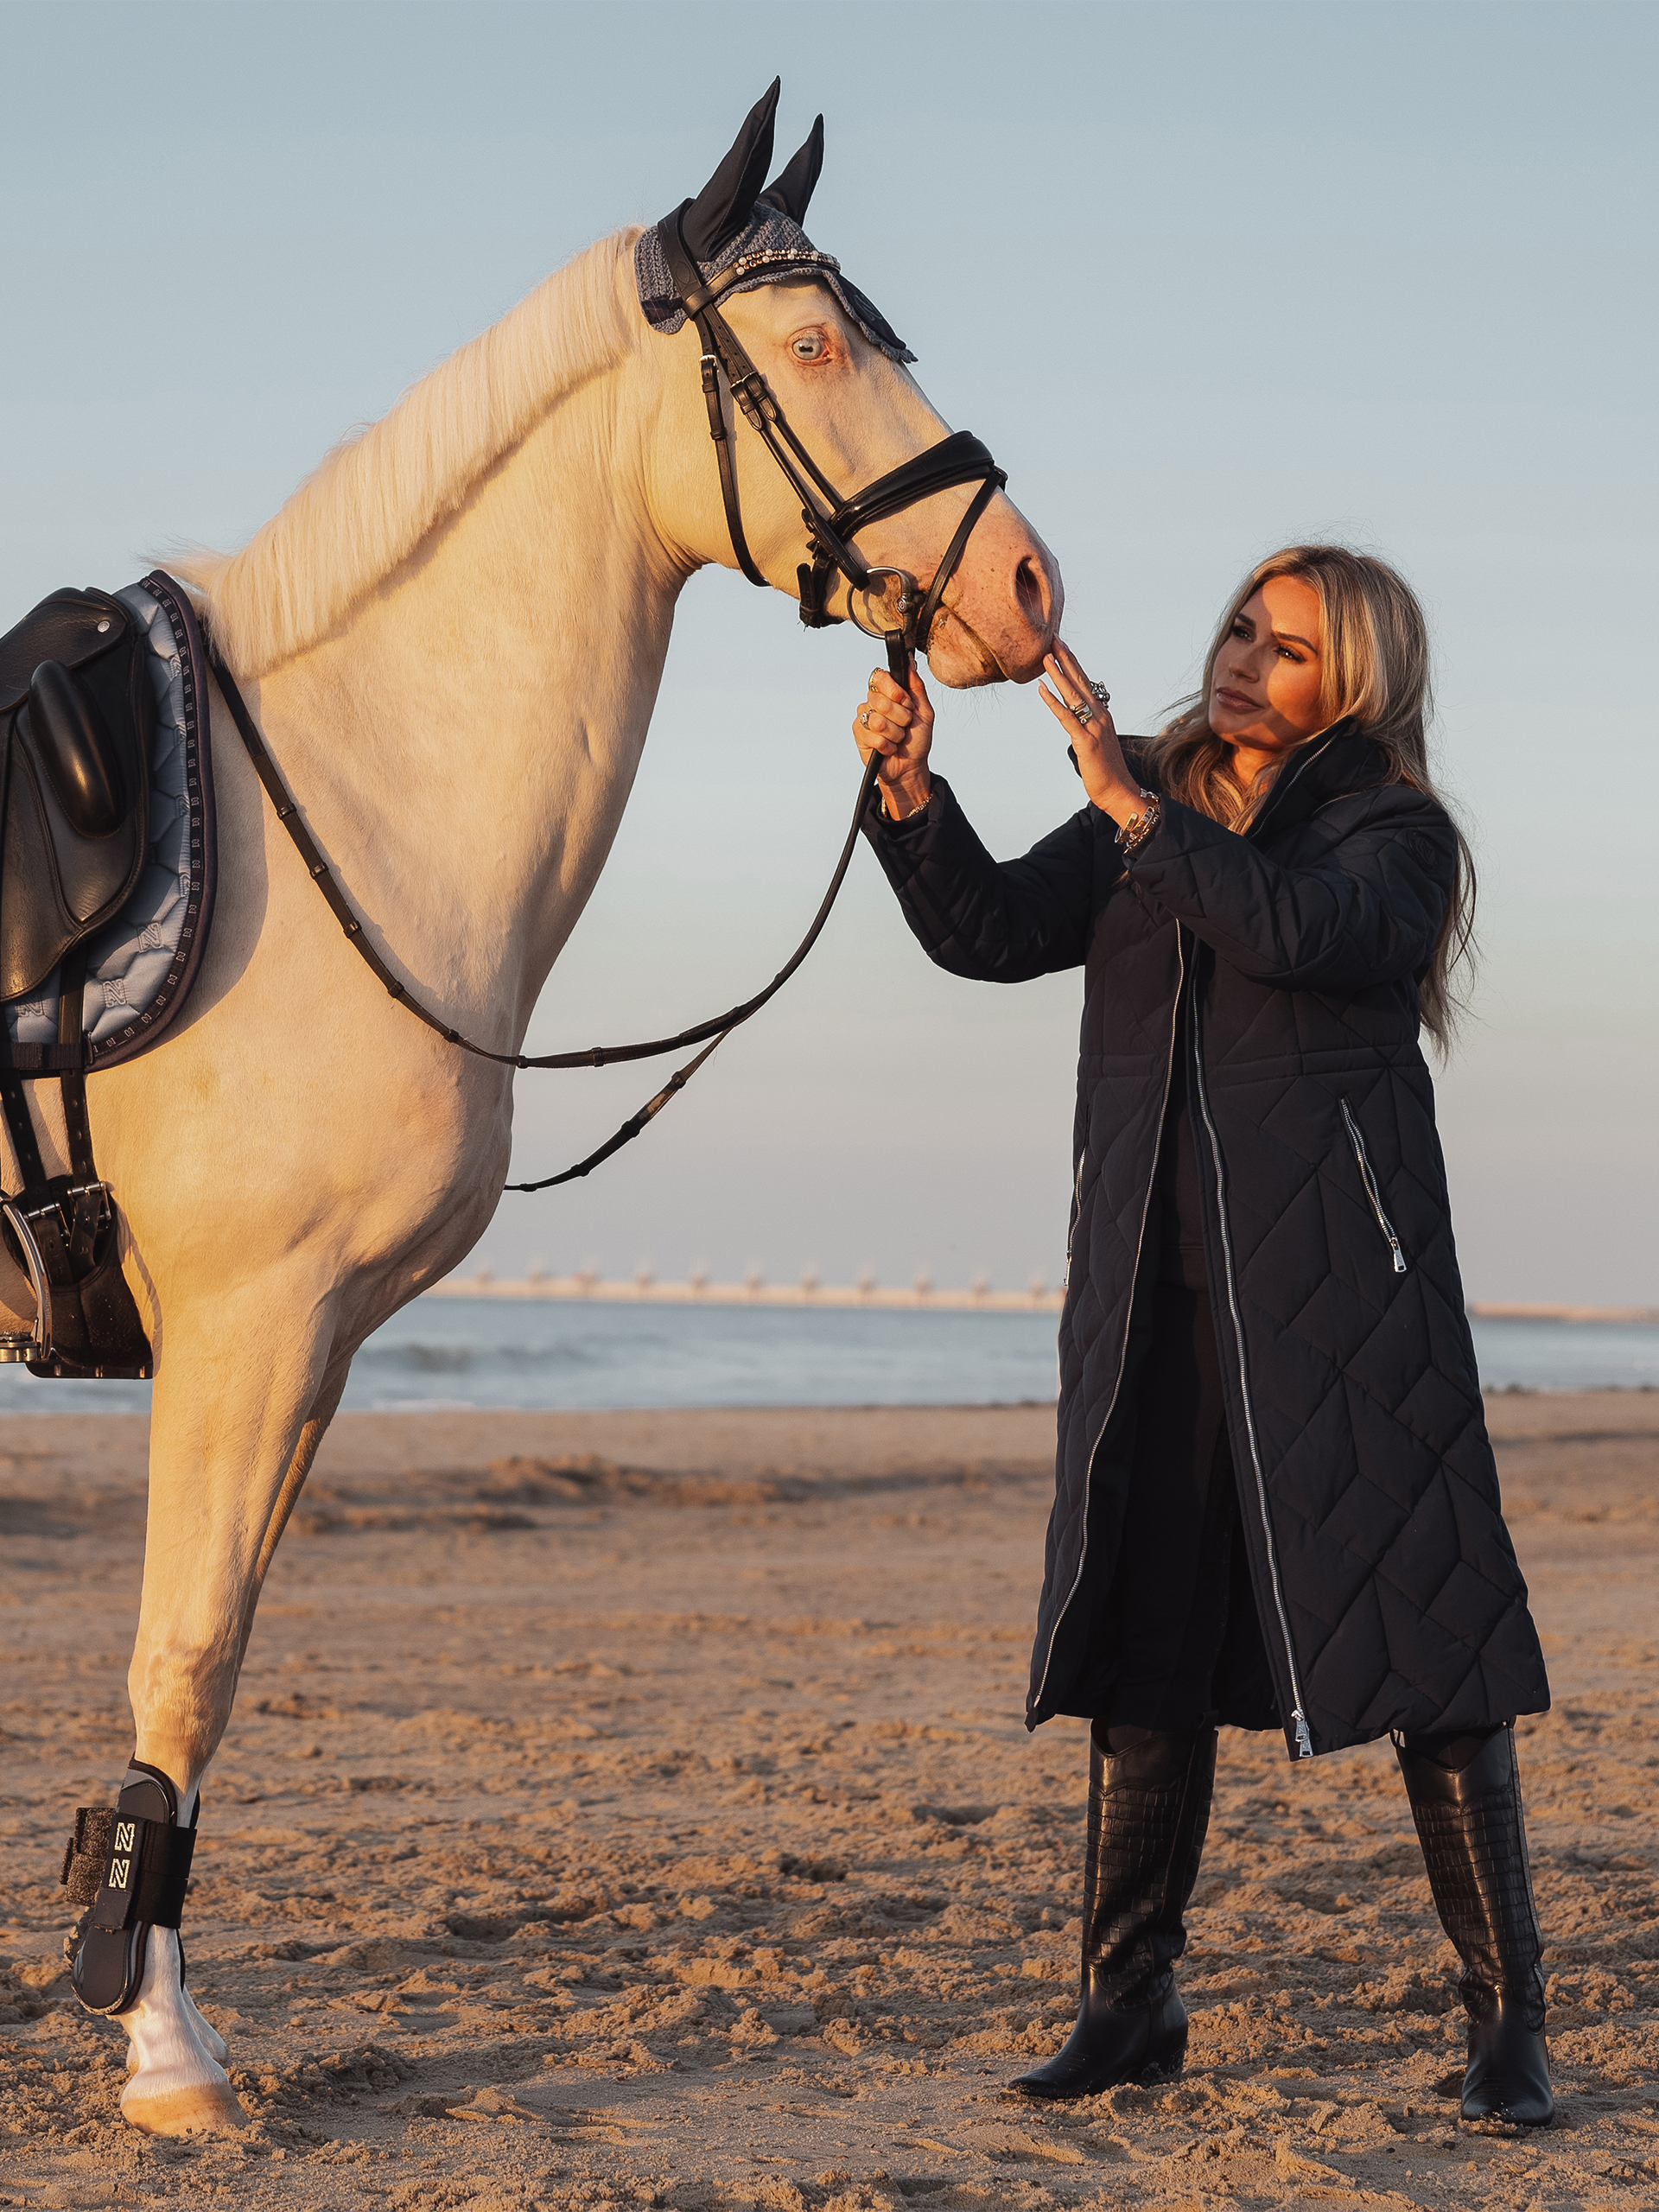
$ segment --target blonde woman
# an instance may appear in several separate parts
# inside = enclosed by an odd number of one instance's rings
[[[1512,1721],[1548,1707],[1546,1671],[1501,1506],[1459,1273],[1421,1029],[1444,1048],[1456,1013],[1452,975],[1468,944],[1474,890],[1466,846],[1432,785],[1425,745],[1430,668],[1421,608],[1392,569],[1342,547],[1287,548],[1255,567],[1222,616],[1195,700],[1156,738],[1119,740],[1102,687],[1059,645],[1043,698],[1069,742],[1089,803],[1020,861],[994,862],[930,760],[934,716],[924,684],[874,675],[854,725],[861,754],[883,756],[867,830],[923,948],[955,975],[1007,982],[1077,966],[1085,973],[1056,1478],[1027,1725],[1065,1713],[1093,1723],[1079,2019],[1064,2050],[1016,2085],[1037,2097],[1069,2098],[1180,2070],[1188,2023],[1173,1975],[1207,1826],[1219,1726],[1282,1729],[1294,1759],[1393,1734],[1443,1925],[1461,1957],[1469,2031],[1463,2113],[1541,2125],[1552,2115],[1537,1923],[1528,1869]]]

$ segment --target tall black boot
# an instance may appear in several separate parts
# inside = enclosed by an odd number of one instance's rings
[[[1466,1763],[1453,1770],[1395,1741],[1440,1919],[1464,1964],[1459,1990],[1469,2017],[1468,2057],[1461,2106],[1465,2120],[1496,2119],[1525,2126],[1548,2125],[1554,2110],[1546,2039],[1541,1939],[1532,1891],[1512,1725],[1497,1728]]]
[[[1011,2085],[1032,2096],[1058,2100],[1092,2095],[1126,2082],[1169,2078],[1182,2071],[1187,2041],[1187,2013],[1174,1984],[1173,1966],[1185,1947],[1183,1914],[1196,1881],[1213,1793],[1217,1733],[1208,1727],[1190,1737],[1153,1733],[1132,1749],[1113,1755],[1092,1743],[1087,1854],[1084,1894],[1081,2010],[1064,2050]]]

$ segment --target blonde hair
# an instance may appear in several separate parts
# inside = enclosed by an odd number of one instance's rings
[[[1396,571],[1376,557],[1338,545],[1310,544],[1282,548],[1257,564],[1243,579],[1224,611],[1205,658],[1201,687],[1141,752],[1166,794],[1236,830],[1247,827],[1270,789],[1274,770],[1259,778],[1254,791],[1244,791],[1231,773],[1231,748],[1211,729],[1207,715],[1216,659],[1245,604],[1268,580],[1296,576],[1314,589],[1321,613],[1321,733],[1350,718],[1384,757],[1384,783],[1405,783],[1435,800],[1447,814],[1456,841],[1455,883],[1420,987],[1421,1018],[1443,1057],[1450,1049],[1464,1006],[1456,971],[1473,966],[1476,876],[1468,842],[1431,779],[1426,732],[1433,710],[1427,626],[1417,597]]]
[[[232,671],[246,678],[263,675],[326,637],[441,524],[458,511],[481,477],[554,406],[626,358],[644,324],[629,314],[635,227],[603,239],[556,272],[492,327],[456,352],[404,394],[387,416],[339,444],[240,550],[232,555],[197,549],[166,556],[164,564],[190,588],[203,621]]]

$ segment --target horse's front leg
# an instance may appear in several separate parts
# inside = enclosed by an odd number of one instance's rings
[[[87,2005],[119,2019],[130,2040],[123,2113],[135,2126],[158,2135],[243,2126],[245,2118],[224,2069],[227,2051],[187,1992],[178,1925],[202,1777],[226,1727],[258,1593],[279,1537],[341,1393],[348,1361],[329,1362],[331,1329],[317,1310],[283,1343],[278,1319],[297,1307],[265,1283],[253,1294],[222,1303],[211,1319],[168,1324],[152,1415],[149,1517],[140,1625],[129,1679],[137,1745],[111,1821],[88,1826],[70,1875],[79,1899],[92,1900],[74,1942],[75,1982]]]

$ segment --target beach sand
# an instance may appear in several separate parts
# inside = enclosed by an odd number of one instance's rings
[[[118,2120],[124,2037],[78,2008],[61,1969],[60,1853],[76,1803],[109,1802],[131,1740],[124,1688],[142,1566],[143,1421],[120,1416],[10,1419],[0,1439],[5,1814],[0,1962],[0,2204],[103,2205],[192,2195],[256,2206],[820,2208],[1393,2204],[1532,2208],[1659,2206],[1659,1749],[1654,1662],[1659,1641],[1659,1396],[1503,1395],[1490,1403],[1506,1500],[1552,1668],[1556,1709],[1519,1732],[1550,1984],[1558,2123],[1524,2138],[1459,2126],[1461,2012],[1388,1744],[1293,1766],[1279,1738],[1224,1736],[1217,1798],[1181,1980],[1194,2021],[1183,2080],[1046,2110],[1007,2098],[1007,2079],[1062,2039],[1074,2012],[1087,1730],[1064,1720],[1027,1737],[1020,1716],[1049,1489],[1052,1409],[346,1416],[338,1421],[266,1589],[230,1734],[209,1777],[185,1932],[196,1994],[226,2036],[250,2128],[238,2138],[149,2142]]]

